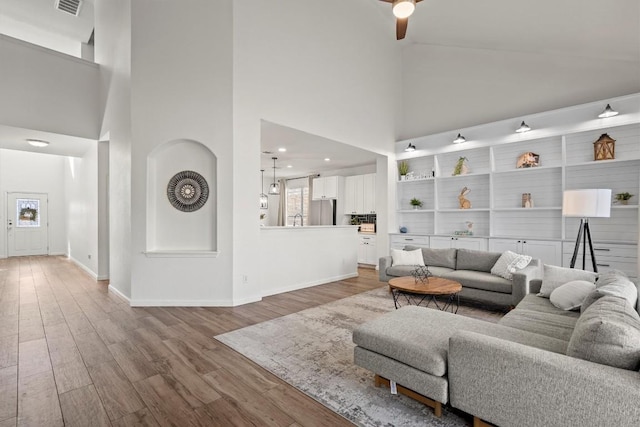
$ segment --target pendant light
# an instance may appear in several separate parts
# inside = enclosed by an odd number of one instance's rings
[[[261,192],[259,197],[260,205],[260,209],[268,209],[268,196],[263,192],[264,188],[264,169],[261,169]]]
[[[280,193],[279,185],[276,181],[275,173],[277,157],[272,157],[273,163],[273,183],[271,184],[270,185],[268,193],[271,195],[279,195]]]

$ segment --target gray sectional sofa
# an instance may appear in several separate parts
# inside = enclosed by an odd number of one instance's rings
[[[542,280],[532,280],[529,294],[496,324],[428,308],[408,306],[386,314],[355,329],[353,333],[355,363],[375,373],[377,385],[381,382],[379,377],[390,380],[427,398],[427,404],[435,408],[437,416],[442,404],[447,404],[473,415],[477,421],[484,420],[500,426],[639,426],[640,420],[640,300],[633,308],[627,299],[604,293],[604,288],[597,287],[584,302],[594,295],[593,302],[583,313],[556,308],[548,299],[536,295],[542,285]],[[626,279],[632,293],[640,294],[638,288]]]
[[[541,277],[540,260],[535,259],[530,262],[529,266],[513,274],[512,281],[492,274],[491,269],[500,257],[502,253],[461,249],[441,249],[421,248],[414,246],[408,245],[403,249],[408,251],[421,249],[424,261],[433,275],[457,281],[464,287],[459,294],[460,298],[504,306],[516,306],[529,291],[529,281]],[[391,255],[379,259],[379,280],[386,282],[395,277],[410,276],[414,266],[401,265],[397,266],[393,265]]]

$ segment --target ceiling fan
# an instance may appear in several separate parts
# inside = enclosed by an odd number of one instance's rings
[[[423,0],[380,0],[388,3],[392,3],[392,7],[393,13],[396,17],[396,37],[398,41],[404,38],[406,34],[408,22],[408,18],[414,11],[417,3]]]

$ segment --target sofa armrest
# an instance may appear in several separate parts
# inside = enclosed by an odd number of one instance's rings
[[[530,281],[536,279],[541,279],[543,274],[542,264],[539,259],[533,259],[527,267],[514,273],[512,277],[512,293],[513,299],[512,305],[515,306],[524,298],[524,296],[531,292],[530,287]]]
[[[468,331],[459,331],[450,338],[448,364],[449,369],[450,401],[453,406],[482,419],[501,426],[636,426],[640,416],[640,372],[611,367]]]
[[[392,257],[390,256],[384,256],[379,259],[379,280],[383,282],[387,282],[392,278],[394,277],[391,276],[387,276],[386,272],[387,268],[391,266],[392,264]]]

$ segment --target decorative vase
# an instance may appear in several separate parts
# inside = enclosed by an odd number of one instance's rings
[[[400,178],[401,181],[406,181],[406,175],[401,175]]]
[[[621,205],[628,205],[628,200],[621,200],[619,201]]]

